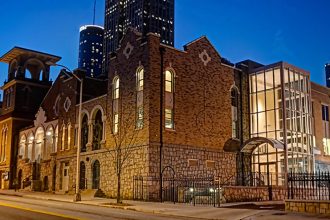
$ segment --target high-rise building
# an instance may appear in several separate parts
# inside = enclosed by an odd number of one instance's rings
[[[100,26],[94,25],[85,25],[80,28],[80,33],[79,54],[78,67],[87,70],[86,75],[93,77],[97,77],[101,75],[102,71],[103,48],[104,28]]]
[[[104,74],[108,69],[109,63],[109,53],[115,52],[123,35],[128,27],[133,27],[145,35],[150,32],[159,35],[161,38],[161,43],[173,46],[174,44],[174,0],[106,0],[105,9],[105,25],[103,69]]]
[[[326,78],[326,84],[329,89],[330,87],[330,63],[326,63],[328,64],[325,64],[325,68]]]

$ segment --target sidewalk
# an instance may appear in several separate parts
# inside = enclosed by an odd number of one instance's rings
[[[229,208],[229,206],[238,205],[250,204],[267,205],[271,205],[280,204],[283,202],[257,202],[221,204],[221,208],[210,206],[194,206],[187,204],[160,203],[152,202],[144,202],[128,200],[122,201],[126,204],[130,204],[128,206],[110,205],[111,204],[115,204],[115,199],[93,198],[86,198],[82,197],[80,204],[92,205],[106,207],[117,208],[142,212],[168,215],[175,216],[179,216],[195,218],[210,219],[242,219],[251,216],[258,215],[264,213],[270,212],[270,210],[242,209],[237,209]],[[20,197],[36,199],[43,200],[47,200],[67,202],[73,203],[73,195],[64,195],[48,193],[19,191],[15,192],[14,190],[0,190],[0,195],[18,196]],[[279,211],[273,210],[271,211],[276,212],[281,212]]]

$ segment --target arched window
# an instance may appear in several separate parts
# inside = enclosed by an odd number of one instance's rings
[[[167,103],[164,110],[165,114],[165,128],[170,129],[174,129],[174,75],[173,71],[169,70],[166,70],[165,73],[165,103]]]
[[[66,142],[65,144],[66,129],[65,125],[62,126],[62,130],[61,145],[61,150],[64,150],[65,148],[65,146]]]
[[[142,91],[144,86],[144,70],[143,68],[139,68],[137,71],[136,75],[137,91]]]
[[[100,110],[98,110],[96,114],[95,114],[93,130],[93,144],[92,149],[95,150],[99,150],[101,148],[101,144],[103,133],[103,129],[102,114]]]
[[[113,126],[113,133],[116,134],[118,133],[119,129],[119,118],[118,107],[119,105],[120,89],[119,90],[120,85],[119,78],[117,77],[115,77],[113,81]]]
[[[86,186],[86,167],[84,162],[82,160],[80,163],[80,180],[79,185],[80,189],[84,189],[88,188]]]
[[[71,123],[69,123],[67,129],[67,148],[65,149],[69,150],[71,146],[71,132],[72,128]]]
[[[1,149],[0,154],[1,152],[0,158],[0,162],[4,162],[6,159],[6,153],[7,137],[7,128],[5,128],[2,130],[1,141],[1,147],[0,151]]]
[[[35,139],[35,159],[36,161],[40,161],[41,157],[42,145],[43,147],[44,139],[44,132],[43,128],[39,127],[36,132]]]
[[[28,154],[27,155],[29,160],[32,161],[33,157],[32,159],[32,149],[34,138],[34,137],[33,133],[30,133],[28,137],[28,148],[27,146],[28,150]]]
[[[174,75],[172,71],[168,70],[166,70],[165,73],[165,91],[167,92],[171,92],[172,94],[174,87]]]
[[[136,75],[137,96],[136,99],[137,106],[136,111],[136,128],[139,129],[143,128],[143,118],[144,114],[143,101],[143,95],[144,79],[144,69],[142,68],[138,68]]]
[[[92,167],[93,177],[93,181],[92,188],[95,189],[99,189],[100,185],[100,164],[98,160],[97,160],[93,163]]]
[[[52,127],[49,127],[46,132],[46,137],[45,150],[45,154],[44,154],[47,159],[50,157],[50,153],[55,153],[55,149],[53,147],[53,143],[54,131]]]
[[[231,89],[231,101],[232,119],[232,138],[239,138],[238,118],[238,94],[237,87],[236,89],[235,87]]]
[[[26,157],[25,156],[25,153],[26,139],[25,135],[22,135],[20,139],[19,149],[19,153],[18,155],[22,158]]]
[[[88,124],[88,119],[86,113],[83,117],[82,121],[81,132],[81,152],[86,152],[87,148],[88,138],[89,133]]]
[[[54,151],[52,152],[56,153],[58,148],[58,126],[56,126],[55,131],[55,136]]]
[[[119,93],[120,91],[120,84],[119,84],[120,82],[118,77],[115,77],[113,81],[113,99],[116,100],[114,99],[119,99],[120,95]]]

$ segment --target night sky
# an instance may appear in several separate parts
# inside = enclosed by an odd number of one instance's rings
[[[207,36],[222,56],[234,63],[246,59],[251,59],[264,64],[268,64],[280,61],[285,61],[294,65],[310,71],[312,80],[323,85],[325,81],[324,70],[324,64],[330,61],[330,0],[207,0],[176,0],[175,25],[175,44],[177,48],[181,49],[183,45],[203,35]],[[62,57],[60,63],[72,69],[77,67],[78,60],[79,26],[92,23],[93,13],[93,0],[0,0],[0,56],[15,46],[19,46],[57,55]],[[104,0],[97,0],[97,9],[96,20],[98,25],[103,25],[104,15]],[[7,77],[7,65],[0,62],[0,85]],[[54,81],[59,70],[53,67],[51,77]]]

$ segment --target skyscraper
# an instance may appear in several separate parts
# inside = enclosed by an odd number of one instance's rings
[[[133,27],[145,35],[150,32],[161,36],[161,43],[163,43],[172,46],[174,45],[174,0],[106,0],[105,9],[105,25],[103,70],[104,74],[108,70],[109,62],[109,55],[111,52],[115,52],[123,35],[128,27]]]
[[[87,70],[87,75],[93,77],[97,77],[101,75],[102,71],[103,48],[104,28],[100,26],[94,25],[85,25],[80,28],[80,35],[79,52],[78,67]]]
[[[329,89],[330,87],[330,63],[326,63],[328,64],[325,64],[325,68],[326,78],[326,85]]]

